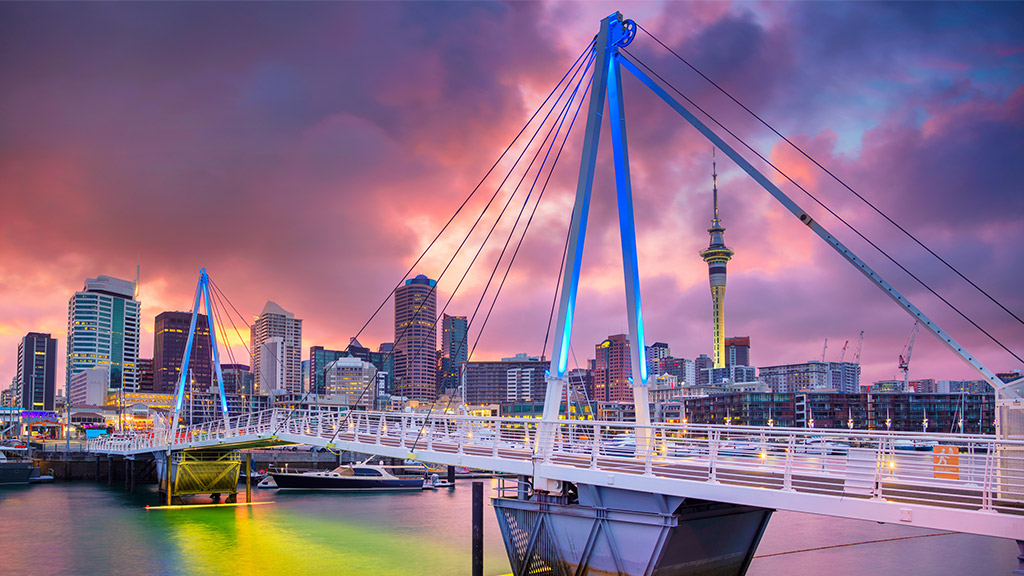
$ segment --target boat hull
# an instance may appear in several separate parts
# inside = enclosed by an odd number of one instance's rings
[[[5,462],[0,462],[0,485],[15,485],[28,484],[35,467],[31,461],[26,462],[18,461],[7,461]]]
[[[279,489],[306,490],[341,490],[364,491],[395,490],[423,490],[423,479],[415,479],[360,477],[331,477],[292,473],[276,473],[270,473]]]

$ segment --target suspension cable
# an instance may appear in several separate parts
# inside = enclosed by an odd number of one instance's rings
[[[546,178],[512,255],[509,260],[503,277],[495,293],[472,348],[467,357],[467,362],[473,356],[491,314],[521,246],[524,240],[549,183],[576,119],[589,91],[590,83],[587,81],[587,86],[578,102],[572,119],[550,168]],[[475,320],[480,307],[486,296],[487,290],[499,267],[503,256],[525,209],[529,202],[529,198],[537,184],[551,151],[556,143],[568,110],[574,100],[580,85],[587,80],[584,75],[576,86],[558,121],[558,128],[531,186],[530,191],[510,232],[501,253],[497,259],[488,281],[475,308],[472,318],[467,324],[466,333],[460,343],[456,353],[460,352],[469,336],[469,328]],[[436,403],[432,403],[430,408],[413,444],[413,451],[416,448]],[[447,412],[454,397],[450,395],[443,411]]]
[[[795,143],[776,129],[770,124],[684,58],[665,44],[641,25],[636,25],[656,42],[727,97],[776,135],[791,146],[804,157],[809,160],[834,180],[921,247],[1008,314],[1024,325],[1024,320],[1014,313],[966,276],[959,270],[921,241],[910,232],[877,207],[869,200],[856,191],[843,180],[811,156]]]
[[[409,276],[476,193],[505,156],[547,104],[550,99],[574,69],[578,67],[583,59],[593,48],[593,40],[581,53],[573,64],[534,112],[498,158],[491,166],[469,194],[452,215],[433,239],[409,268],[402,278],[382,301],[370,317],[353,337],[357,339],[389,301],[401,286],[405,279]]]
[[[433,319],[431,330],[436,329],[437,320],[444,312],[451,303],[466,277],[473,264],[482,252],[483,248],[500,221],[505,211],[518,191],[520,187],[540,153],[551,134],[554,129],[555,125],[552,125],[547,134],[534,155],[515,188],[508,198],[500,213],[483,240],[466,271],[460,280],[448,301],[442,309],[441,313]],[[478,224],[505,183],[512,174],[520,161],[550,116],[554,109],[553,107],[545,116],[534,135],[529,141],[514,165],[510,169],[508,173],[499,185],[491,199],[485,207],[471,229],[449,261],[445,268],[439,276],[438,283],[450,267],[455,257],[468,240],[470,235],[477,224]],[[569,82],[562,90],[555,102],[555,106],[560,101],[565,92],[572,84],[578,74],[583,70],[583,77],[593,61],[593,53],[588,46],[588,51],[591,55],[587,59],[587,66],[585,71],[582,66],[577,68]],[[429,298],[436,290],[437,282],[430,290],[427,297],[414,314],[414,318],[426,303]],[[562,117],[571,102],[571,96],[557,117]],[[369,386],[365,386],[357,399],[357,404],[361,399],[368,387]],[[395,343],[397,349],[397,344],[405,334],[405,329]],[[340,430],[335,431],[335,438]],[[344,418],[347,420],[349,414]],[[394,348],[390,354],[393,354]]]
[[[669,82],[654,71],[641,60],[623,48],[619,50],[633,61],[655,77],[726,132],[805,194],[812,200],[904,272],[991,340],[1020,362],[1024,364],[1024,360],[932,288],[874,242],[869,239],[855,227],[839,215],[752,147],[748,143],[726,127],[714,117],[685,95]]]

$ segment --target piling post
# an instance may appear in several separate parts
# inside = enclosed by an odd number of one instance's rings
[[[475,480],[472,484],[472,576],[483,576],[483,483]]]
[[[107,485],[112,487],[113,469],[113,458],[109,456],[107,458]]]
[[[100,474],[101,470],[100,459],[100,455],[96,453],[95,458],[95,478],[96,482],[99,482],[101,477]]]
[[[245,472],[246,482],[246,502],[251,503],[251,452],[246,451],[246,468]]]
[[[131,458],[130,463],[130,479],[129,490],[132,494],[136,492],[136,460]]]
[[[455,467],[450,464],[447,468],[447,478],[449,483],[454,485],[455,479]]]
[[[130,490],[129,459],[125,457],[123,461],[124,465],[124,490],[129,493]]]

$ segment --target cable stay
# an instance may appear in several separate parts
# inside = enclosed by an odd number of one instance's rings
[[[737,105],[820,169],[905,235],[992,302],[1024,326],[1024,320],[1009,309],[947,261],[883,211],[810,155],[793,141],[784,135],[692,64],[664,43],[641,25],[637,24],[638,28],[644,32],[675,57],[713,86]]]
[[[448,261],[445,267],[438,276],[437,281],[428,294],[428,298],[436,292],[437,287],[450,269],[456,257],[465,247],[473,233],[491,207],[501,190],[518,167],[521,161],[545,125],[549,126],[545,136],[536,150],[531,160],[524,170],[517,184],[504,203],[484,237],[445,305],[437,316],[431,319],[431,329],[436,329],[438,318],[442,317],[447,308],[458,294],[467,276],[483,251],[513,200],[519,192],[527,176],[532,170],[542,151],[547,151],[536,172],[536,176],[519,210],[519,214],[509,230],[503,249],[491,273],[491,277],[482,293],[472,319],[467,326],[472,326],[499,266],[516,231],[534,192],[541,173],[545,170],[551,151],[558,140],[566,118],[573,102],[578,100],[577,112],[584,96],[579,96],[579,86],[584,81],[593,62],[593,49],[589,46],[562,80],[569,79],[563,87],[561,83],[552,91],[552,95],[562,86],[558,96],[537,127],[533,135],[527,142],[523,150],[508,171],[470,229],[465,235],[454,253]],[[519,244],[509,261],[510,266],[516,254],[544,192],[547,183],[550,179],[550,174],[557,162],[557,154],[548,173],[548,178],[537,199],[533,204],[532,212],[520,236]],[[357,406],[370,387],[369,384],[363,387],[355,403]],[[414,318],[418,317],[426,302],[426,299],[413,313]],[[559,107],[561,101],[560,110],[551,123],[548,122],[555,109]],[[395,346],[404,338],[407,328],[396,339]],[[462,347],[467,345],[464,338],[457,350],[461,351]],[[424,254],[435,244],[439,234],[427,249]],[[568,135],[568,129],[562,140],[563,147]],[[500,292],[500,285],[494,296],[495,300]],[[364,325],[364,329],[374,319],[372,318]],[[383,308],[382,304],[374,314],[375,315]],[[394,351],[388,354],[387,358],[393,357]],[[569,98],[563,101],[563,99],[568,92]],[[431,406],[431,412],[436,404],[436,401]],[[347,413],[342,423],[349,417]],[[453,398],[449,397],[449,406]],[[335,437],[340,430],[335,430]],[[468,328],[466,338],[470,335]],[[476,340],[479,341],[479,332]],[[569,87],[574,87],[570,92]]]
[[[1024,378],[1010,386],[998,379],[993,372],[982,364],[893,287],[885,281],[836,238],[828,232],[759,171],[709,128],[678,100],[671,96],[663,86],[667,86],[689,105],[696,109],[776,171],[901,269],[1007,352],[1022,362],[1021,358],[910,271],[782,171],[725,126],[643,62],[624,48],[615,50],[613,58],[620,63],[708,139],[725,153],[785,207],[896,302],[942,341],[950,349],[984,376],[993,387],[1015,398],[1024,398]]]

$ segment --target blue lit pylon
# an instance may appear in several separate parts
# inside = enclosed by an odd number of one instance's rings
[[[567,364],[574,313],[601,126],[607,96],[615,169],[615,175],[631,352],[631,363],[636,419],[638,424],[649,424],[647,371],[638,269],[636,241],[620,66],[615,56],[619,48],[627,46],[635,35],[635,24],[615,12],[603,20],[594,45],[597,55],[593,77],[576,196],[570,228],[569,247],[564,265],[564,281],[561,289],[543,419],[546,423],[557,420],[568,368]]]
[[[211,299],[209,292],[209,278],[204,267],[202,268],[196,290],[189,332],[182,361],[179,381],[177,389],[172,421],[171,432],[177,429],[185,392],[185,386],[188,376],[189,362],[195,335],[201,298],[205,304],[212,353],[212,357],[220,393],[222,413],[226,429],[228,425],[228,411],[225,391],[219,358]]]

